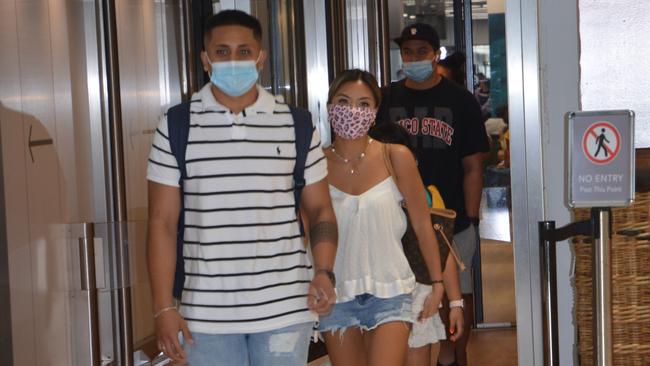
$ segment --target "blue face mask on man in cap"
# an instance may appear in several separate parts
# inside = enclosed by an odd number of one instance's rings
[[[423,61],[405,62],[403,64],[403,70],[406,77],[414,81],[418,82],[422,82],[428,79],[433,73],[433,69],[432,60],[421,60]]]

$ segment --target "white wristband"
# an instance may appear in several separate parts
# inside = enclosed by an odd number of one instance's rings
[[[464,308],[464,300],[462,299],[458,299],[460,300],[453,300],[449,302],[449,307],[450,309],[456,307]]]

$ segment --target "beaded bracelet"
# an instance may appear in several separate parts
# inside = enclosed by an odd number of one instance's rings
[[[450,309],[453,308],[457,307],[463,309],[464,307],[464,300],[462,299],[458,299],[460,300],[453,300],[449,302],[449,305]]]

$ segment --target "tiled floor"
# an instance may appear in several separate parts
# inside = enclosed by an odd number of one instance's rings
[[[484,323],[510,323],[514,326],[516,321],[513,250],[512,245],[509,241],[501,241],[489,239],[481,239],[481,246],[484,317]],[[507,329],[482,329],[473,331],[468,346],[468,360],[469,366],[510,366],[517,365],[517,351],[516,328]],[[494,216],[495,210],[486,210],[487,205],[483,205],[481,213],[491,219],[481,222],[481,232],[485,230],[500,234],[495,237],[505,238],[509,228],[509,218],[506,210],[498,209],[499,213]],[[502,228],[501,230],[495,230],[494,224]]]
[[[498,330],[476,330],[472,333],[468,347],[468,360],[469,366],[517,366],[517,353],[516,330],[512,329],[500,329]]]
[[[516,319],[513,250],[511,243],[482,239],[481,244],[482,272],[483,291],[484,323],[515,323]]]

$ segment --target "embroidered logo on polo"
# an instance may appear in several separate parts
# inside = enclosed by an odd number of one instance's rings
[[[377,109],[365,107],[351,107],[347,105],[334,104],[329,106],[328,111],[329,121],[333,128],[336,135],[346,139],[356,139],[361,137],[368,132],[369,129],[375,120]]]

